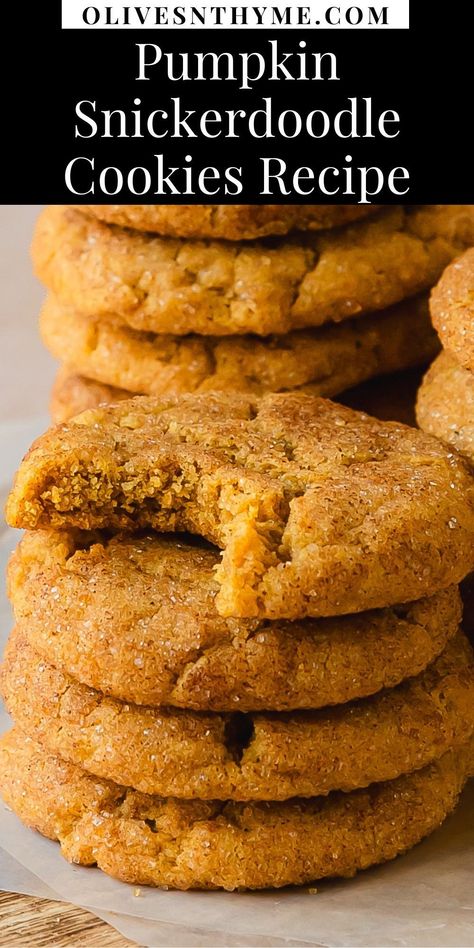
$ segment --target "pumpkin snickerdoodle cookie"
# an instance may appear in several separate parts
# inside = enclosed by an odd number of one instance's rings
[[[474,248],[471,248],[447,267],[431,295],[431,312],[434,325],[438,332],[443,345],[454,357],[459,364],[474,373]]]
[[[250,336],[225,337],[171,336],[141,333],[116,323],[82,316],[50,297],[43,308],[40,323],[44,343],[55,357],[85,377],[134,394],[161,395],[213,391],[233,391],[260,395],[270,392],[296,390],[318,395],[332,396],[373,376],[427,362],[438,352],[439,344],[431,324],[426,297],[416,298],[396,305],[384,313],[334,325],[262,339]]]
[[[474,731],[474,666],[471,646],[461,632],[449,642],[441,655],[424,673],[380,694],[351,704],[313,712],[222,714],[151,708],[119,702],[83,685],[44,661],[16,629],[7,644],[1,675],[2,691],[7,708],[18,727],[53,752],[95,775],[130,786],[143,792],[192,799],[280,800],[326,794],[334,789],[348,791],[419,769],[449,750],[466,742]]]
[[[366,412],[382,420],[399,422],[416,427],[415,410],[416,397],[423,375],[423,368],[416,368],[373,378],[341,393],[336,400],[359,411]],[[130,398],[134,393],[97,382],[72,372],[66,366],[60,366],[52,388],[50,400],[50,414],[54,423],[64,423],[83,411],[108,404],[113,404]]]
[[[62,853],[70,862],[97,866],[114,877],[131,884],[161,886],[179,889],[254,889],[308,883],[323,877],[353,876],[357,871],[394,858],[437,828],[454,808],[474,764],[472,744],[449,752],[422,770],[398,779],[350,793],[334,793],[326,798],[269,803],[182,801],[149,796],[88,776],[78,768],[50,754],[15,729],[0,739],[0,789],[6,802],[27,825],[60,842]]]
[[[142,397],[80,415],[69,424],[52,429],[36,441],[20,468],[6,509],[10,525],[25,528],[139,529],[151,527],[161,532],[190,531],[220,545],[224,556],[215,574],[220,586],[215,602],[221,615],[292,619],[357,612],[421,598],[460,581],[474,566],[474,482],[466,465],[430,436],[405,426],[380,421],[323,399],[302,395],[272,395],[257,399],[236,395],[212,394],[159,399]]]
[[[229,240],[253,239],[271,235],[284,235],[293,229],[316,230],[342,225],[366,216],[376,211],[378,207],[355,205],[186,205],[112,205],[77,205],[78,209],[109,223],[171,237],[206,238],[219,238]]]
[[[106,540],[70,533],[34,532],[25,535],[9,565],[9,591],[18,627],[41,656],[75,678],[111,696],[140,704],[176,706],[196,710],[289,710],[343,703],[396,685],[405,678],[418,674],[438,656],[456,632],[462,616],[458,587],[453,587],[432,597],[402,606],[350,616],[297,622],[224,619],[216,611],[215,598],[219,588],[213,576],[219,553],[208,547],[156,536],[128,537]]]
[[[246,244],[212,241],[194,241],[163,238],[107,225],[72,208],[52,205],[40,215],[33,243],[33,256],[38,276],[62,302],[94,318],[115,318],[137,330],[181,335],[192,332],[209,335],[286,333],[290,330],[345,320],[368,312],[380,310],[430,287],[453,257],[474,243],[474,205],[430,205],[416,208],[393,207],[372,218],[335,231]]]
[[[420,428],[447,443],[452,445],[474,465],[474,373],[460,365],[448,351],[444,351],[434,361],[424,378],[418,393],[417,404],[417,418]]]

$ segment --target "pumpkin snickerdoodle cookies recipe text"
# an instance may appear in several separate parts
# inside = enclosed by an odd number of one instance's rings
[[[284,49],[280,41],[271,39],[258,50],[171,52],[154,43],[134,43],[127,66],[130,82],[129,93],[121,108],[107,108],[108,103],[92,97],[77,100],[74,109],[74,139],[89,144],[65,164],[65,183],[69,192],[79,198],[89,195],[119,196],[125,192],[140,196],[173,196],[236,197],[244,193],[249,173],[257,182],[258,193],[263,197],[304,197],[318,194],[323,200],[344,197],[361,204],[408,195],[411,186],[409,169],[401,165],[359,163],[351,143],[368,140],[375,144],[400,138],[401,114],[368,96],[354,96],[335,52],[310,50],[311,43],[301,40]],[[141,164],[133,164],[117,151],[116,164],[107,164],[97,153],[99,142],[112,139],[125,150],[127,140],[142,140]],[[235,142],[234,164],[203,164],[200,153],[216,140]],[[298,142],[298,155],[309,149],[313,157],[309,165],[288,159],[285,146],[292,141]],[[240,163],[241,151],[253,142],[262,143],[249,167]],[[204,84],[198,103],[186,89],[195,82]],[[171,155],[171,146],[182,141],[184,146],[179,164]],[[223,98],[222,85],[228,89],[232,109]],[[288,92],[298,94],[297,103],[288,105]],[[323,158],[317,143],[326,145]],[[325,162],[330,146],[330,163]],[[285,88],[282,98],[278,86]]]

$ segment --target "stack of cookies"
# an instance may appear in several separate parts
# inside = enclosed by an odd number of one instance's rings
[[[469,249],[446,269],[431,296],[430,306],[433,323],[437,330],[443,347],[442,353],[435,359],[424,378],[418,392],[416,404],[416,417],[420,427],[458,450],[470,464],[474,466],[474,250]],[[474,642],[474,573],[463,583],[464,615],[464,626]]]
[[[17,625],[9,640],[2,671],[2,690],[16,727],[0,742],[0,785],[5,800],[27,824],[59,842],[65,857],[132,883],[181,888],[256,888],[308,882],[327,876],[346,876],[405,851],[438,826],[454,806],[474,763],[474,667],[471,649],[459,626],[461,614],[458,584],[474,565],[474,481],[465,463],[429,435],[306,394],[249,395],[212,393],[135,399],[88,411],[37,440],[20,468],[6,511],[10,524],[27,530],[10,564],[9,585]]]
[[[444,349],[433,363],[424,379],[418,395],[417,406],[417,419],[421,428],[453,446],[474,466],[474,249],[469,249],[446,269],[431,296],[431,311],[433,323],[439,334]]]
[[[41,315],[41,332],[46,345],[62,365],[52,396],[52,414],[55,421],[64,421],[82,410],[138,394],[158,396],[215,391],[258,395],[295,390],[332,397],[375,376],[430,362],[439,345],[429,319],[427,292],[453,258],[474,243],[474,206],[439,206],[378,208],[351,206],[138,206],[93,206],[47,207],[39,220],[32,250],[37,273],[50,291]]]

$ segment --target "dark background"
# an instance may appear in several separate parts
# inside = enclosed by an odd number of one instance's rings
[[[11,21],[2,34],[1,197],[2,203],[82,202],[68,191],[64,182],[64,166],[76,155],[96,156],[96,167],[112,164],[125,170],[135,165],[153,166],[153,153],[164,153],[167,163],[181,165],[185,154],[193,154],[194,165],[243,165],[246,190],[237,197],[139,197],[125,192],[108,198],[99,193],[81,200],[106,202],[178,203],[231,202],[314,203],[318,196],[262,198],[257,192],[256,155],[278,155],[293,165],[345,165],[344,156],[351,153],[354,165],[377,165],[387,171],[398,164],[408,167],[412,186],[405,203],[473,203],[473,139],[472,16],[470,4],[446,6],[442,17],[435,6],[412,0],[410,31],[212,30],[120,30],[60,31],[60,3],[46,0],[10,12]],[[396,140],[310,140],[302,136],[294,140],[220,140],[74,139],[75,105],[78,99],[96,99],[101,108],[133,108],[132,101],[137,94],[150,108],[166,107],[167,97],[179,95],[188,108],[259,108],[262,96],[272,95],[275,108],[325,108],[330,112],[347,106],[346,96],[372,96],[375,107],[396,109],[401,115],[401,133]],[[268,38],[278,38],[283,49],[294,50],[303,38],[312,49],[337,53],[341,82],[261,82],[251,91],[239,91],[235,82],[187,82],[181,83],[133,82],[136,66],[135,42],[156,42],[168,50],[264,50]],[[384,191],[374,201],[399,204],[401,199]],[[342,196],[324,202],[344,203],[351,199]]]

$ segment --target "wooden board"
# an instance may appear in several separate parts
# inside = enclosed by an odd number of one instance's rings
[[[0,947],[5,948],[68,948],[72,946],[92,948],[130,948],[136,944],[126,940],[114,929],[90,913],[66,903],[42,900],[32,897],[0,892]]]

